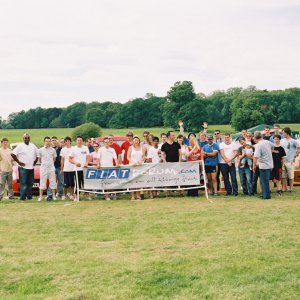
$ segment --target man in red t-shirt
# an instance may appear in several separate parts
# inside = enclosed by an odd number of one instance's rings
[[[124,151],[124,155],[123,162],[124,165],[128,165],[129,163],[128,158],[127,160],[127,155],[129,147],[133,144],[133,132],[129,131],[126,135],[128,139],[128,141],[123,142],[123,144],[121,146],[121,150]]]
[[[122,163],[122,157],[121,159],[122,150],[120,146],[116,143],[114,143],[113,138],[114,140],[114,136],[111,134],[108,136],[109,140],[109,147],[113,148],[115,150],[117,157],[117,161],[120,166]],[[115,161],[113,161],[113,165],[116,166]]]

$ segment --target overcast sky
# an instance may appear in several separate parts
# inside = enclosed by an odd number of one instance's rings
[[[25,0],[0,0],[0,116],[6,118],[11,113],[39,106],[46,107],[65,107],[77,101],[114,101],[125,102],[132,98],[143,97],[149,92],[162,97],[176,81],[191,80],[197,92],[209,93],[215,90],[238,86],[246,87],[252,84],[262,89],[283,89],[300,85],[300,1],[290,0],[219,0],[204,1],[200,0],[72,0]]]

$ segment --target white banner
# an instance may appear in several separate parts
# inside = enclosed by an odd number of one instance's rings
[[[189,162],[167,163],[156,163],[158,164],[146,163],[141,165],[116,167],[112,168],[102,168],[98,169],[90,168],[84,169],[84,189],[87,190],[127,190],[125,189],[153,188],[177,186],[183,187],[196,186],[201,186],[200,181],[201,175],[200,164],[202,162]],[[204,184],[202,181],[202,187]]]

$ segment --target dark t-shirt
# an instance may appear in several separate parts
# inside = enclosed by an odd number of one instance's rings
[[[61,160],[60,153],[62,148],[60,147],[53,147],[53,148],[56,152],[57,156],[54,163],[55,167],[55,168],[59,168],[60,166],[60,158]]]
[[[272,153],[273,160],[274,166],[274,168],[281,168],[282,166],[281,159],[286,156],[286,153],[283,147],[281,146],[275,146]]]
[[[266,140],[270,140],[271,136],[272,135],[268,136],[263,136],[263,139]]]
[[[179,151],[181,148],[179,143],[175,142],[174,142],[171,144],[170,144],[167,142],[162,145],[161,150],[163,152],[166,154],[166,161],[169,162],[178,162],[179,160]]]

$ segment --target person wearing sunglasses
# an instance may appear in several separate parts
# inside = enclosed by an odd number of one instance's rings
[[[122,143],[121,147],[123,154],[123,163],[124,165],[128,165],[129,164],[128,155],[128,150],[133,144],[133,133],[134,132],[131,131],[127,132],[126,136],[128,140]]]
[[[20,192],[20,200],[32,200],[32,189],[34,181],[34,167],[38,159],[37,154],[38,154],[38,150],[36,146],[30,142],[30,136],[27,132],[23,136],[24,143],[19,145],[12,151],[11,155],[13,160],[17,162],[19,166]]]

